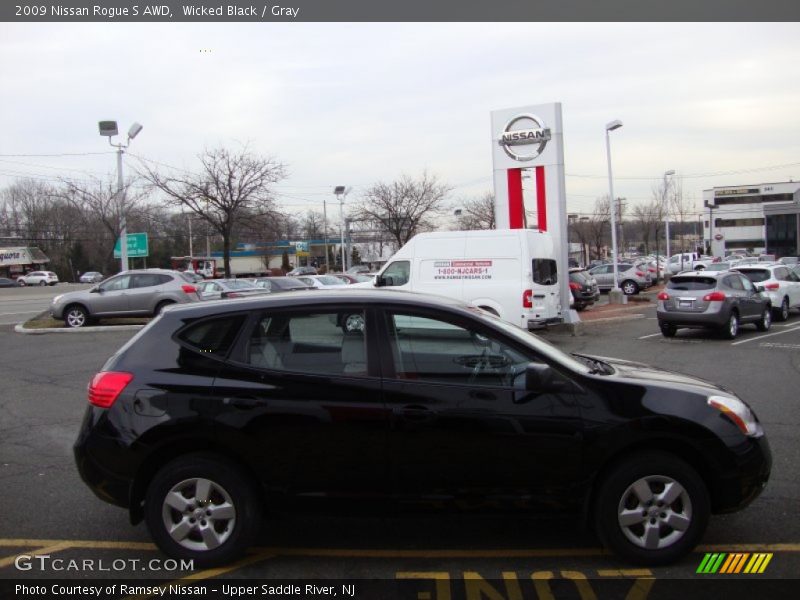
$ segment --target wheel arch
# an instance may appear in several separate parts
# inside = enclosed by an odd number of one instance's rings
[[[665,438],[641,440],[618,449],[606,459],[594,475],[584,501],[584,518],[589,527],[594,527],[594,508],[597,501],[600,488],[610,473],[633,455],[645,453],[660,453],[673,456],[682,460],[695,470],[703,482],[708,493],[712,509],[717,505],[715,493],[714,476],[714,467],[708,460],[706,455],[690,443],[684,440]]]
[[[191,454],[220,459],[236,464],[248,475],[254,485],[252,485],[263,504],[264,496],[264,491],[255,472],[248,462],[236,453],[227,448],[200,438],[188,440],[184,438],[158,447],[145,458],[137,469],[130,489],[129,506],[129,516],[131,524],[136,525],[144,519],[144,502],[148,486],[158,471],[166,464],[180,457]]]

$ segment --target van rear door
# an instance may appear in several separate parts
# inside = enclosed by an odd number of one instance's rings
[[[530,301],[525,303],[527,309],[532,313],[529,319],[537,325],[541,325],[559,320],[562,315],[562,304],[559,299],[558,273],[557,264],[554,258],[550,257],[540,258],[534,256],[531,260],[531,294]]]

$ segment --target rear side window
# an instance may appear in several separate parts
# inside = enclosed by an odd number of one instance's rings
[[[741,279],[739,275],[733,275],[726,277],[723,281],[724,284],[732,289],[741,290],[745,289]]]
[[[668,289],[680,291],[685,291],[706,290],[716,288],[716,279],[712,277],[703,277],[695,276],[693,277],[673,277],[667,284]]]
[[[153,287],[167,282],[171,280],[171,277],[164,275],[150,273],[152,274],[141,274],[133,276],[133,279],[130,288],[138,288]]]
[[[532,278],[533,282],[539,285],[553,285],[558,282],[556,261],[551,259],[532,259]]]
[[[185,345],[200,353],[222,357],[226,356],[233,344],[245,318],[245,315],[231,315],[219,318],[207,320],[194,324],[185,329],[178,335],[178,339]]]
[[[771,278],[770,270],[765,269],[754,269],[750,270],[744,270],[740,272],[753,283],[757,283],[765,281]]]

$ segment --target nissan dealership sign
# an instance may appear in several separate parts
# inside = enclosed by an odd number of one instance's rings
[[[536,158],[541,154],[552,137],[550,129],[546,126],[541,118],[533,114],[528,113],[515,116],[507,122],[499,136],[498,143],[509,157],[517,161],[530,161]]]

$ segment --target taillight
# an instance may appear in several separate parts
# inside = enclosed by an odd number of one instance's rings
[[[570,282],[569,284],[569,288],[572,290],[578,291],[581,290],[581,286],[578,283],[574,282]]]
[[[103,408],[109,408],[115,401],[119,395],[133,378],[133,374],[125,372],[100,372],[95,375],[88,387],[88,401],[94,405]]]
[[[660,300],[664,301],[669,300],[670,296],[665,292],[663,291],[658,294],[657,299]]]
[[[719,301],[724,301],[726,298],[726,294],[720,291],[716,291],[703,296],[703,300],[708,302]]]
[[[183,284],[181,287],[182,291],[187,294],[196,293],[197,293],[197,290],[195,286],[186,284]]]
[[[775,282],[771,282],[764,285],[764,289],[772,291],[778,290],[780,286],[779,283]]]
[[[636,276],[639,277],[645,277],[645,274],[643,272],[637,271],[636,272]]]
[[[533,306],[532,300],[533,292],[532,290],[526,290],[523,292],[523,296],[522,303],[524,308],[532,308]]]

